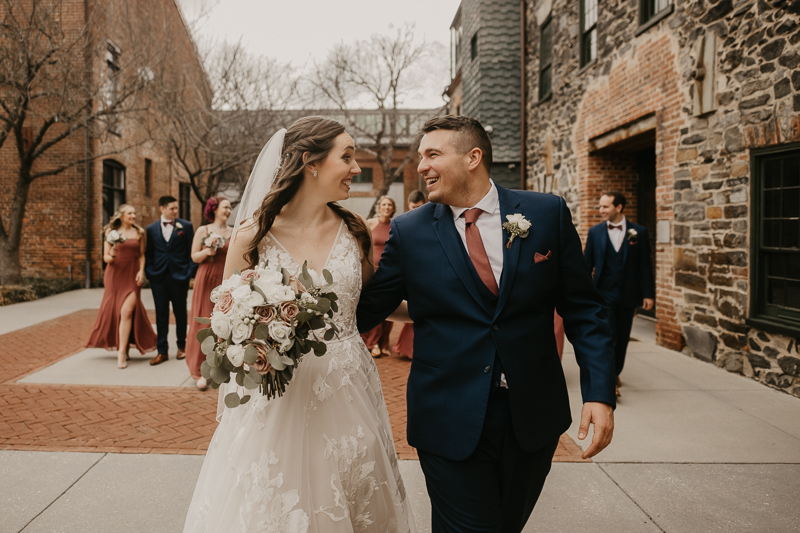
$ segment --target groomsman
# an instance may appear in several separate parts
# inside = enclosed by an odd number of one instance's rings
[[[163,196],[159,199],[160,219],[147,227],[147,244],[145,253],[146,263],[145,272],[151,286],[156,309],[157,339],[157,356],[150,361],[150,365],[156,365],[168,360],[169,307],[171,302],[176,323],[177,343],[177,359],[183,359],[185,355],[185,345],[187,326],[187,296],[189,283],[193,270],[191,258],[191,247],[194,234],[191,222],[178,218],[178,200],[171,196]]]
[[[614,338],[615,364],[617,379],[616,395],[620,396],[620,375],[624,365],[635,309],[640,306],[647,311],[654,307],[655,292],[648,236],[645,227],[627,221],[623,213],[626,203],[626,197],[616,190],[602,194],[599,211],[604,221],[589,230],[584,255],[590,271],[594,270],[593,279],[595,285],[606,300],[609,311],[609,320]]]

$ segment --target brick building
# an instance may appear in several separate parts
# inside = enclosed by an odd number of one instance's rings
[[[160,217],[156,202],[160,196],[168,194],[180,199],[180,216],[201,223],[201,207],[168,155],[150,140],[151,127],[158,119],[150,110],[149,123],[110,117],[114,124],[101,136],[87,135],[82,131],[69,137],[35,164],[40,168],[80,160],[91,154],[113,154],[68,168],[57,175],[35,179],[30,190],[23,224],[20,256],[24,277],[85,279],[85,272],[95,284],[102,278],[102,227],[120,204],[127,203],[136,207],[139,225],[146,225]],[[185,22],[175,0],[85,0],[81,2],[64,2],[60,7],[60,21],[66,34],[87,30],[86,46],[80,64],[106,97],[113,98],[120,76],[140,75],[145,84],[177,77],[193,87],[184,98],[210,98],[210,87]],[[7,221],[19,162],[14,143],[7,141],[0,151],[0,192],[5,201],[0,203],[3,219]],[[139,67],[133,75],[129,70],[136,58],[150,52],[161,59],[158,65]],[[139,103],[145,108],[152,107],[143,91]],[[101,106],[103,101],[94,101],[93,106]]]
[[[657,342],[800,396],[800,362],[797,341],[800,336],[800,70],[800,3],[781,0],[724,0],[677,2],[670,0],[632,0],[610,4],[589,0],[523,0],[525,33],[524,72],[526,101],[524,121],[528,188],[562,195],[568,202],[581,235],[600,220],[596,205],[603,190],[621,189],[630,200],[625,215],[648,228],[655,249]]]

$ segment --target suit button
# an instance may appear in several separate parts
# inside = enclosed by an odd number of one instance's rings
[[[499,329],[500,328],[496,325],[493,325],[492,327],[493,331],[498,331]]]
[[[487,375],[488,374],[491,372],[491,366],[487,365],[484,367],[484,371]]]

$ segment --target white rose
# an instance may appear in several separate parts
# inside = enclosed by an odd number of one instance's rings
[[[264,305],[265,301],[263,297],[256,291],[252,291],[242,302],[242,306],[249,308],[257,307]]]
[[[253,325],[251,324],[245,324],[242,320],[237,319],[232,322],[231,337],[232,343],[240,344],[251,336]]]
[[[234,366],[241,366],[244,361],[245,350],[244,346],[233,344],[235,345],[230,345],[227,349],[226,354],[228,358]]]
[[[233,274],[232,276],[222,282],[221,287],[221,292],[225,292],[233,290],[241,285],[241,276],[237,274]]]
[[[213,289],[210,294],[210,299],[212,303],[217,303],[217,302],[222,291],[220,286],[218,286]]]
[[[324,277],[312,269],[309,269],[308,272],[312,280],[314,287],[319,288],[326,284]]]
[[[293,340],[291,337],[292,328],[281,321],[276,320],[269,324],[269,332],[270,336],[273,340],[281,345],[280,351],[284,352],[293,346]]]
[[[242,285],[233,290],[231,294],[235,302],[241,304],[252,292],[249,285]]]
[[[280,284],[270,285],[266,290],[262,290],[267,299],[267,303],[271,305],[276,305],[286,301],[290,301],[295,299],[295,293],[290,287]]]
[[[264,280],[264,282],[269,284],[282,283],[283,277],[282,273],[273,269],[268,267],[266,268],[259,267],[257,270],[259,277],[259,281]]]
[[[527,231],[531,228],[531,223],[525,219],[524,215],[520,214],[513,214],[505,216],[509,223],[517,225],[522,232]]]
[[[214,313],[211,318],[211,326],[212,330],[219,338],[226,339],[231,335],[231,321],[224,313]]]
[[[119,240],[120,236],[119,232],[116,230],[112,230],[108,232],[107,238],[108,242],[113,242]]]

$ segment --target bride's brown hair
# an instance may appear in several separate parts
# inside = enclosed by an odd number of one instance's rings
[[[259,246],[282,209],[296,194],[304,178],[304,169],[306,165],[325,159],[334,145],[335,138],[345,132],[345,127],[339,122],[319,116],[308,116],[298,120],[287,129],[281,152],[281,165],[272,187],[253,216],[253,221],[256,225],[256,233],[243,256],[252,268],[259,263]],[[372,262],[370,235],[366,225],[363,220],[334,201],[326,204],[343,219],[350,232],[356,239],[361,247],[362,257]],[[302,156],[308,152],[305,162]]]

